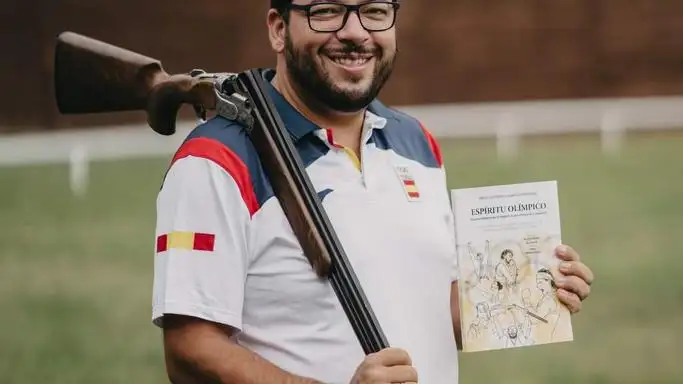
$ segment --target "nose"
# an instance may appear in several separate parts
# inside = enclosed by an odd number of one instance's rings
[[[337,37],[341,40],[353,41],[355,43],[361,43],[370,38],[370,34],[362,25],[359,14],[356,12],[350,12],[343,28],[337,32]]]

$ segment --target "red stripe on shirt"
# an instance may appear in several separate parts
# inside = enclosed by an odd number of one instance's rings
[[[189,156],[200,157],[211,161],[215,163],[225,170],[235,181],[240,191],[242,197],[251,215],[253,215],[259,208],[259,203],[252,185],[249,170],[242,160],[236,154],[223,144],[214,139],[200,137],[187,140],[179,149],[172,160],[171,165],[181,159]]]
[[[215,239],[215,235],[211,234],[201,233],[195,233],[194,238],[193,249],[200,251],[206,251],[213,252],[214,250]]]
[[[168,235],[164,234],[157,237],[156,248],[156,252],[159,253],[167,251],[168,245]]]
[[[421,121],[420,125],[429,143],[431,149],[434,155],[439,166],[443,166],[442,154],[440,147],[438,143],[433,136],[427,129]]]

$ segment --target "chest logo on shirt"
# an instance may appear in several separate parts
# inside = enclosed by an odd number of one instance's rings
[[[400,181],[408,201],[419,201],[420,197],[419,189],[412,175],[408,166],[402,166],[398,165],[394,167],[397,175]]]

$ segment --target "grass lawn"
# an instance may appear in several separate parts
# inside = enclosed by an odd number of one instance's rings
[[[578,249],[598,277],[591,296],[582,313],[574,318],[575,342],[515,350],[461,354],[461,384],[515,383],[680,383],[683,378],[683,281],[683,254],[677,241],[683,230],[683,135],[679,134],[629,136],[619,157],[603,157],[596,137],[535,138],[522,141],[518,159],[507,163],[496,160],[495,143],[488,140],[441,141],[452,187],[473,186],[556,179],[559,184],[564,241]],[[89,195],[80,200],[69,193],[67,168],[62,165],[0,169],[0,307],[3,315],[0,330],[0,382],[4,384],[166,383],[159,332],[150,324],[155,197],[167,159],[93,163]]]

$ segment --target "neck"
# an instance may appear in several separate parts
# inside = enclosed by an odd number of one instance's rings
[[[297,92],[296,87],[284,73],[282,69],[278,69],[275,76],[272,81],[274,88],[279,91],[286,100],[300,113],[312,122],[322,128],[331,129],[335,130],[335,138],[339,137],[356,138],[360,139],[360,135],[365,115],[365,109],[356,112],[346,113],[331,110],[315,100],[310,100],[301,92]]]

